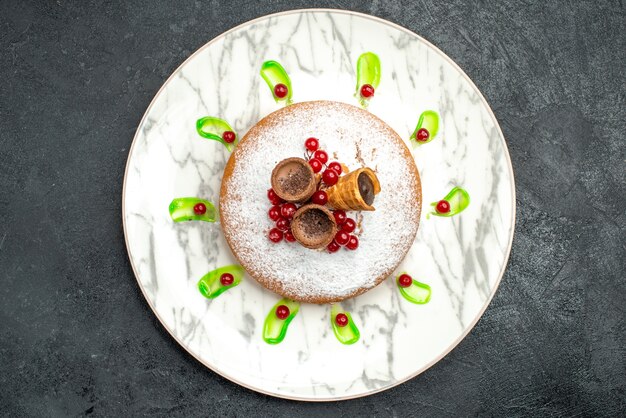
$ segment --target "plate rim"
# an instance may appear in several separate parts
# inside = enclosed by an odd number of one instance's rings
[[[400,25],[382,18],[364,13],[350,10],[329,8],[304,8],[293,9],[265,15],[243,22],[223,32],[205,43],[183,61],[170,75],[163,83],[152,99],[145,111],[138,125],[129,149],[123,180],[121,213],[125,243],[128,257],[135,279],[145,300],[161,325],[178,344],[184,350],[204,366],[221,377],[247,389],[270,396],[290,400],[312,402],[331,402],[355,399],[368,396],[391,389],[416,377],[433,366],[455,349],[461,341],[465,339],[485,313],[499,287],[507,267],[512,247],[513,238],[515,234],[516,210],[516,200],[515,179],[512,164],[505,137],[494,113],[486,99],[476,85],[458,64],[436,46],[418,34]],[[478,313],[456,340],[447,348],[425,365],[410,375],[385,386],[357,394],[332,397],[307,397],[275,392],[254,386],[236,379],[207,362],[189,350],[184,344],[165,324],[140,282],[138,273],[132,256],[125,216],[126,210],[126,190],[131,158],[143,125],[157,100],[163,91],[186,64],[214,43],[228,35],[244,27],[266,19],[300,13],[327,13],[349,15],[371,20],[384,24],[418,38],[457,70],[477,94],[484,106],[485,105],[503,144],[503,149],[511,179],[511,198],[512,216],[509,228],[511,232],[503,263],[494,286],[484,304]]]

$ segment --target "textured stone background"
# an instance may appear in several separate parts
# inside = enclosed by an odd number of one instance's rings
[[[237,415],[270,414],[274,416],[316,415],[494,415],[617,416],[626,414],[626,145],[626,10],[623,2],[527,2],[510,6],[501,1],[301,1],[136,1],[90,2],[2,0],[0,12],[0,415]],[[141,116],[161,84],[186,57],[210,39],[240,23],[268,13],[311,6],[353,9],[385,18],[413,30],[441,48],[465,70],[487,97],[507,138],[517,180],[517,224],[510,264],[493,302],[474,330],[451,354],[422,375],[394,389],[370,397],[338,403],[308,404],[276,399],[245,390],[206,369],[182,350],[159,324],[140,293],[127,259],[121,223],[121,188],[128,149]]]

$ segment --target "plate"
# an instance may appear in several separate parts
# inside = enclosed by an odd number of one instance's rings
[[[384,20],[353,12],[314,9],[293,11],[263,17],[241,25],[212,40],[187,59],[162,86],[145,113],[132,144],[125,174],[123,196],[123,223],[130,260],[142,292],[158,319],[183,348],[213,371],[245,387],[274,396],[310,401],[337,400],[368,395],[394,386],[419,374],[451,351],[474,326],[490,302],[504,272],[511,246],[515,211],[514,180],[505,140],[492,112],[473,82],[444,53],[412,32]],[[264,116],[279,108],[259,74],[260,65],[269,58],[281,62],[291,76],[294,101],[333,100],[354,104],[355,66],[360,53],[374,51],[381,59],[382,79],[368,110],[389,124],[407,143],[423,110],[438,111],[442,124],[435,140],[412,150],[421,177],[424,202],[420,227],[414,244],[397,272],[406,271],[432,288],[431,302],[423,305],[410,304],[400,294],[393,278],[345,304],[362,334],[355,345],[340,345],[330,326],[330,307],[303,304],[280,345],[267,345],[262,338],[263,319],[280,298],[246,276],[240,285],[211,301],[201,296],[196,285],[200,277],[212,270],[235,262],[218,225],[202,222],[172,223],[167,205],[176,197],[199,196],[218,204],[222,171],[230,153],[219,143],[200,138],[195,129],[196,119],[209,115],[227,119],[240,136]],[[427,217],[430,202],[439,201],[453,186],[462,186],[472,196],[470,206],[456,217]]]

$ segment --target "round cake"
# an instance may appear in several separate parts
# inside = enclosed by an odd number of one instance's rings
[[[225,168],[221,187],[219,207],[222,229],[232,252],[251,277],[269,290],[295,301],[321,304],[340,301],[360,294],[374,287],[392,274],[413,244],[418,227],[421,209],[421,188],[419,175],[410,151],[395,131],[369,112],[354,106],[331,101],[313,101],[290,105],[272,113],[253,126],[235,148]],[[374,211],[352,211],[347,214],[358,222],[354,233],[358,238],[358,248],[353,251],[343,248],[333,253],[307,248],[297,242],[272,242],[267,236],[274,223],[268,216],[269,203],[267,196],[271,183],[272,172],[279,162],[288,158],[305,156],[304,142],[310,137],[318,138],[320,147],[328,153],[329,161],[339,161],[351,171],[367,167],[374,171],[380,183],[380,190],[372,204]]]

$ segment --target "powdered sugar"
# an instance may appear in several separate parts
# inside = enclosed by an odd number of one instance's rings
[[[307,301],[337,301],[374,286],[393,272],[413,243],[418,225],[421,206],[418,175],[408,149],[388,126],[368,112],[349,105],[333,102],[318,101],[295,104],[271,114],[248,132],[233,153],[234,164],[231,176],[222,184],[221,219],[225,234],[233,251],[247,271],[270,289],[293,299]],[[270,183],[271,172],[277,163],[288,157],[303,156],[305,139],[312,136],[319,139],[320,147],[352,170],[366,166],[375,170],[381,185],[381,191],[374,200],[375,212],[361,212],[362,219],[359,237],[359,247],[355,252],[343,249],[334,254],[307,249],[297,243],[273,243],[266,237],[273,224],[267,214],[270,205],[266,196]],[[357,212],[348,212],[349,217],[357,219]]]

